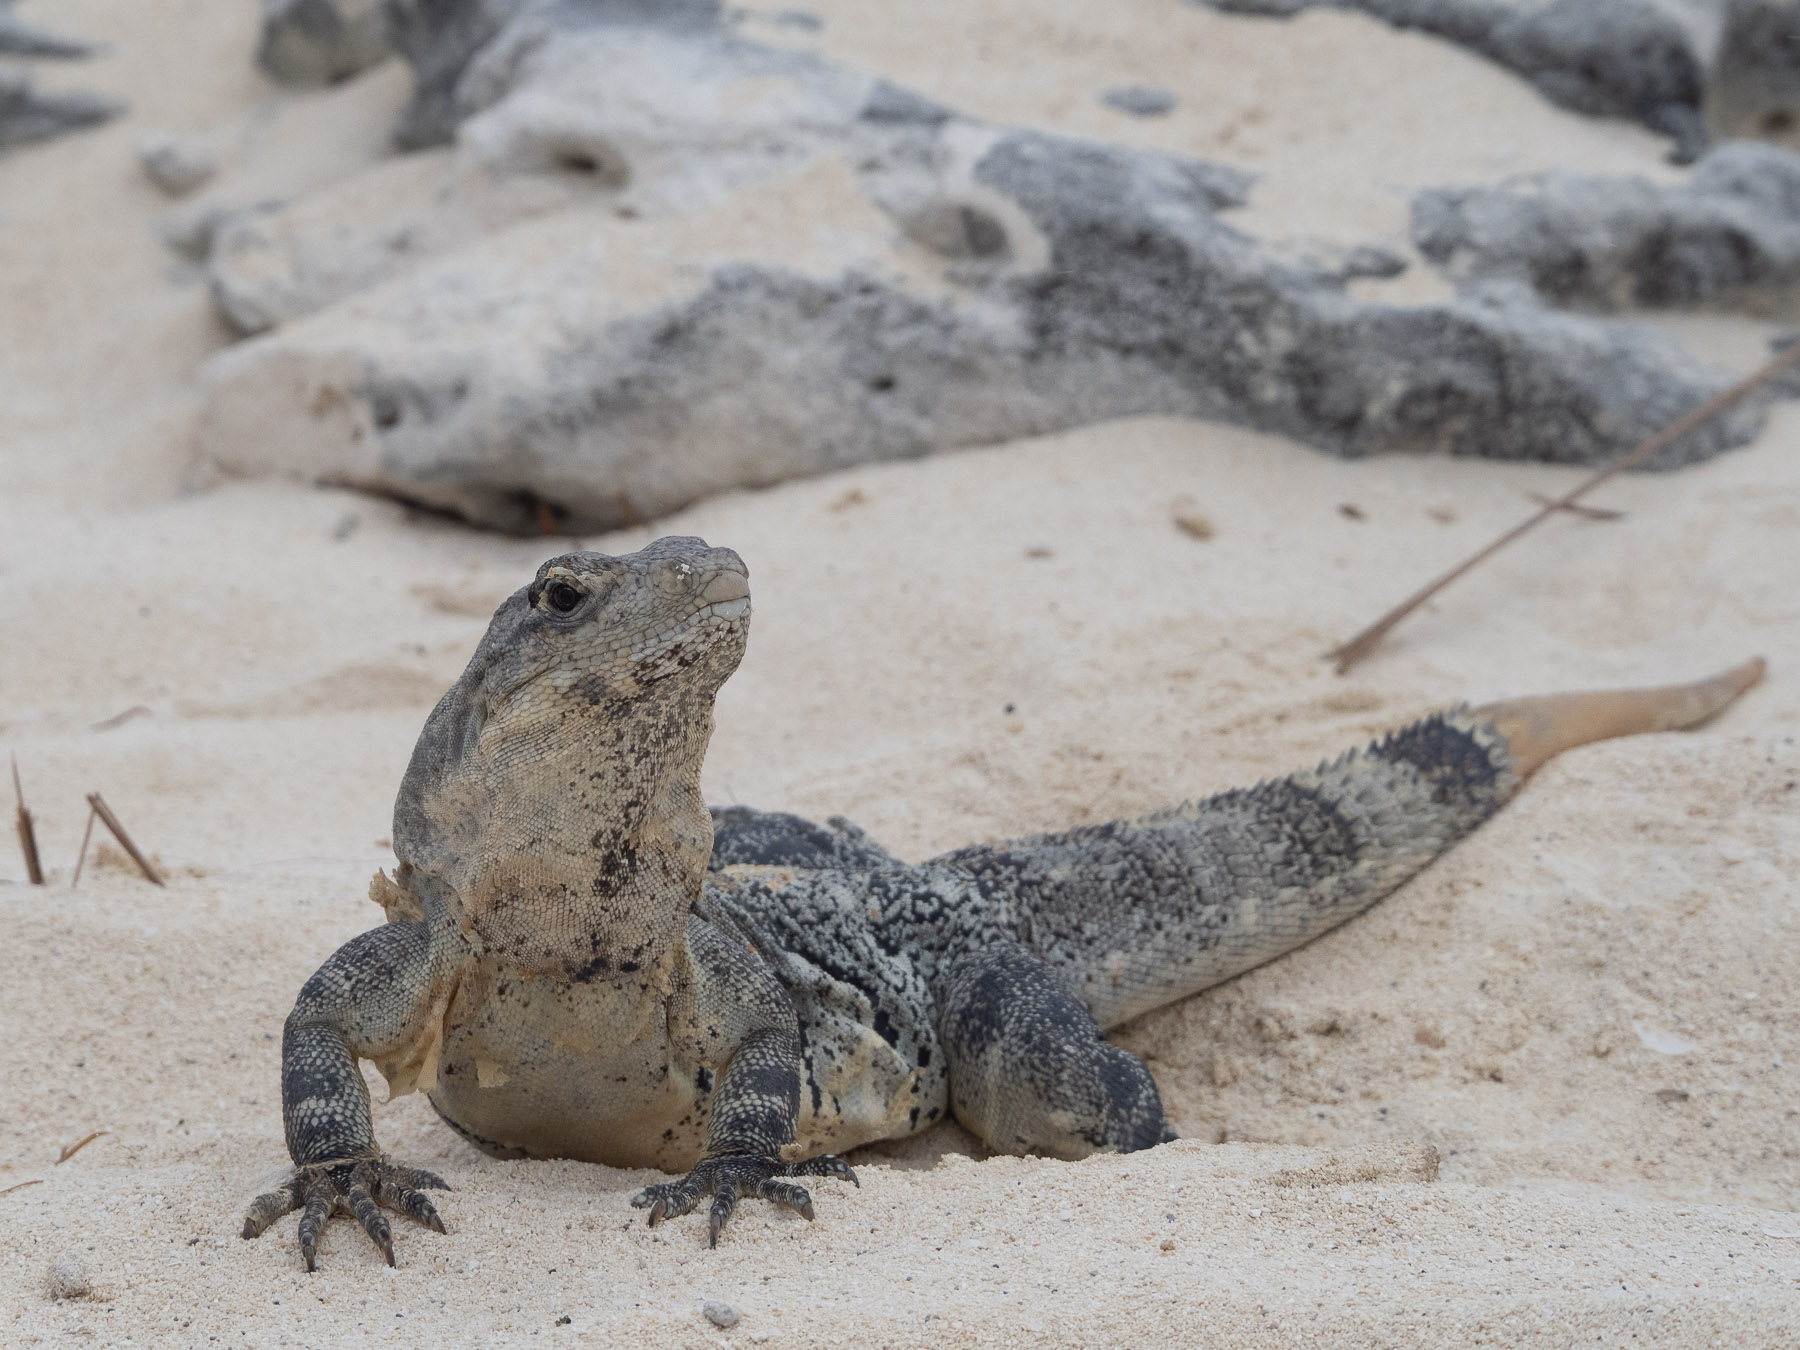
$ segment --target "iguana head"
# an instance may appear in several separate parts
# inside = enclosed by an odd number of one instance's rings
[[[575,696],[590,705],[633,698],[680,674],[682,686],[710,697],[735,669],[745,649],[751,611],[746,567],[733,550],[710,548],[698,537],[667,537],[636,553],[618,557],[589,552],[566,554],[543,562],[529,587],[509,599],[497,613],[477,655],[488,717],[518,702]]]
[[[435,709],[421,735],[396,803],[394,839],[406,886],[417,895],[437,897],[465,930],[525,968],[635,975],[648,969],[682,928],[686,908],[697,897],[711,847],[711,822],[698,785],[716,694],[745,653],[750,611],[747,571],[737,554],[690,537],[670,537],[624,557],[585,552],[553,557],[497,611],[468,668]]]

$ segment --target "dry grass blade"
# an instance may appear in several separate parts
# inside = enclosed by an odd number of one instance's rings
[[[70,884],[70,890],[75,889],[79,881],[85,862],[85,858],[90,844],[93,827],[97,813],[90,805],[90,811],[86,824],[76,866],[74,870]]]
[[[44,1184],[41,1178],[24,1181],[0,1190],[0,1196],[4,1196],[20,1189],[36,1185]]]
[[[1371,652],[1388,633],[1416,609],[1446,587],[1552,515],[1571,509],[1582,496],[1620,473],[1647,461],[1662,449],[1729,408],[1777,376],[1800,365],[1800,341],[1792,343],[1761,368],[1697,408],[1661,429],[1565,494],[1543,506],[1540,510],[1399,604],[1348,641],[1325,655],[1336,663],[1336,672],[1342,675]]]
[[[23,802],[22,788],[15,754],[12,758],[12,774],[15,791],[17,830],[29,880],[32,884],[43,885],[44,879],[32,815]]]
[[[106,1130],[99,1130],[91,1133],[74,1144],[63,1149],[57,1161],[57,1166],[67,1161],[88,1144],[102,1136],[112,1133]]]
[[[87,801],[120,844],[137,864],[147,879],[159,886],[164,886],[164,880],[131,838],[118,818],[97,792],[88,794]]]

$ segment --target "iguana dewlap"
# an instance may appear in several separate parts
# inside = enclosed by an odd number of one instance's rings
[[[558,1156],[686,1174],[636,1196],[654,1223],[710,1199],[713,1241],[741,1196],[758,1196],[812,1217],[799,1176],[855,1177],[832,1153],[957,1117],[996,1151],[1064,1156],[1149,1147],[1170,1137],[1154,1082],[1140,1061],[1104,1040],[1104,1030],[1278,956],[1363,911],[1489,817],[1550,754],[1584,741],[1699,722],[1757,681],[1760,660],[1696,685],[1627,693],[1552,696],[1436,715],[1315,769],[1130,820],[960,850],[917,866],[900,863],[841,819],[828,826],[740,808],[709,813],[698,787],[717,692],[744,654],[750,611],[747,572],[735,552],[669,537],[627,557],[578,552],[553,559],[499,609],[468,667],[430,715],[399,791],[393,836],[400,867],[372,887],[390,921],[342,946],[303,987],[283,1034],[283,1103],[293,1177],[250,1206],[246,1238],[296,1208],[308,1269],[326,1217],[350,1212],[393,1263],[387,1207],[443,1231],[426,1190],[444,1182],[381,1154],[357,1060],[374,1061],[396,1093],[421,1089],[452,1128],[483,1149],[506,1156]]]

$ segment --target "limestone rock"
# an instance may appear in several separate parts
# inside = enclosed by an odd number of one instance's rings
[[[1761,126],[1770,133],[1791,128],[1800,109],[1800,0],[1200,0],[1224,11],[1285,17],[1320,6],[1359,11],[1397,27],[1418,29],[1464,46],[1521,75],[1555,103],[1582,113],[1633,119],[1674,139],[1674,158],[1685,163],[1701,154],[1714,130],[1740,135]]]
[[[983,124],[881,81],[742,38],[711,4],[608,0],[546,6],[527,0],[395,0],[393,28],[420,75],[407,135],[454,131],[453,146],[386,164],[304,201],[218,223],[209,248],[214,288],[235,324],[264,335],[212,359],[200,446],[225,471],[288,473],[393,493],[508,530],[593,529],[656,517],[709,493],[1145,413],[1224,417],[1348,456],[1405,449],[1589,464],[1615,455],[1724,384],[1651,329],[1553,313],[1516,284],[1441,304],[1389,308],[1350,297],[1346,278],[1395,273],[1406,260],[1378,248],[1322,263],[1280,260],[1220,218],[1252,189],[1243,172],[1167,154]],[[1752,404],[1668,450],[1663,466],[1712,453],[1751,434],[1762,413]]]
[[[20,62],[0,60],[0,146],[37,141],[109,120],[123,112],[122,104],[83,92],[43,94],[34,91],[28,69]],[[78,59],[92,54],[89,45],[57,36],[18,19],[12,12],[13,0],[0,0],[0,57]]]
[[[92,50],[88,44],[62,37],[21,20],[12,12],[14,0],[0,0],[0,54],[29,57],[70,59],[88,56]]]
[[[351,77],[387,56],[391,51],[382,0],[263,0],[263,18],[257,61],[269,75],[285,83],[299,85],[329,84]]]
[[[114,101],[83,92],[39,93],[33,89],[29,73],[18,65],[0,64],[0,146],[43,140],[74,130],[104,122],[118,115],[124,109]]]
[[[1412,211],[1414,243],[1424,255],[1464,284],[1502,281],[1527,283],[1548,301],[1600,309],[1767,300],[1800,284],[1800,153],[1754,143],[1729,141],[1702,158],[1687,185],[1664,188],[1640,180],[1551,174],[1501,186],[1431,191],[1417,195]]]

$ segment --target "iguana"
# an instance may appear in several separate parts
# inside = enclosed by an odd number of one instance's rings
[[[1151,1074],[1103,1032],[1285,953],[1370,907],[1491,815],[1535,768],[1561,749],[1606,737],[1690,725],[1717,712],[1762,675],[1760,659],[1698,684],[1637,692],[1559,695],[1443,712],[1312,770],[1127,820],[958,850],[916,866],[896,860],[841,817],[822,827],[786,814],[706,807],[699,780],[717,692],[743,657],[751,612],[747,571],[735,552],[668,537],[626,557],[580,552],[553,558],[499,608],[467,669],[429,716],[397,795],[393,840],[399,868],[371,887],[389,921],[342,946],[303,986],[282,1038],[282,1092],[292,1177],[251,1204],[242,1231],[251,1238],[295,1208],[307,1269],[328,1216],[347,1211],[393,1264],[388,1208],[444,1231],[427,1191],[446,1183],[380,1152],[358,1059],[374,1061],[395,1095],[419,1089],[461,1136],[492,1155],[571,1158],[686,1174],[633,1197],[654,1225],[709,1200],[712,1243],[743,1196],[814,1216],[802,1177],[856,1178],[836,1153],[925,1129],[951,1112],[995,1151],[1063,1157],[1146,1148],[1171,1138]]]

